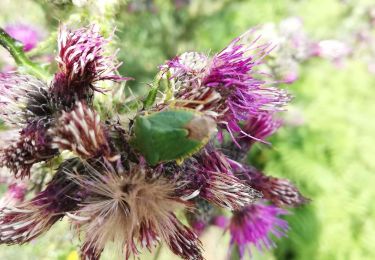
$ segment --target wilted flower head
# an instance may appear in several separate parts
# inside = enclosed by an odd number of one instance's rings
[[[76,101],[84,100],[90,104],[95,82],[101,80],[122,80],[126,79],[114,74],[118,66],[114,64],[114,56],[105,56],[104,46],[109,42],[99,35],[96,25],[86,28],[71,32],[64,27],[61,31],[59,39],[59,55],[58,59],[60,72],[56,74],[50,87],[45,83],[31,76],[14,73],[0,73],[0,114],[7,123],[14,124],[21,126],[20,135],[10,146],[2,148],[0,152],[0,165],[10,168],[16,175],[22,177],[28,175],[33,164],[50,159],[58,154],[58,150],[52,147],[52,137],[49,128],[56,123],[56,119],[62,110],[67,112],[73,108]],[[76,124],[70,124],[70,137],[78,131],[72,126],[77,126],[87,138],[81,140],[82,136],[74,135],[79,138],[72,145],[80,145],[80,142],[87,142],[88,137],[93,142],[91,147],[97,151],[86,151],[86,157],[90,157],[88,153],[98,152],[102,149],[103,155],[107,155],[108,150],[101,125],[96,125],[97,116],[92,113],[80,117],[86,119],[79,123],[75,117]],[[90,120],[95,127],[91,130],[86,127]],[[74,110],[69,116],[78,115]],[[68,133],[61,125],[61,132]],[[68,137],[64,135],[58,137],[63,138]]]
[[[185,163],[181,178],[188,183],[188,188],[191,184],[198,191],[200,197],[220,207],[232,210],[236,210],[252,203],[262,197],[259,192],[247,185],[232,174],[230,165],[224,154],[212,148],[208,148],[203,150],[200,154],[190,159]]]
[[[105,46],[109,41],[100,35],[98,26],[92,25],[93,26],[72,31],[68,30],[65,26],[61,27],[58,40],[59,54],[57,58],[56,58],[59,64],[60,71],[67,76],[69,83],[74,83],[75,81],[89,84],[99,80],[103,80],[107,79],[112,80],[120,80],[123,78],[114,74],[119,65],[114,63],[115,56],[105,56]]]
[[[12,37],[19,41],[23,44],[23,50],[27,52],[36,47],[36,46],[41,39],[41,32],[37,29],[29,25],[23,24],[16,24],[12,25],[9,25],[5,27],[5,31]]]
[[[308,202],[309,200],[302,195],[292,182],[286,179],[277,178],[270,176],[266,176],[261,172],[252,167],[246,167],[245,171],[236,173],[239,178],[246,181],[249,185],[262,193],[265,199],[269,200],[273,203],[278,206],[290,206],[294,207],[299,206]]]
[[[107,157],[110,156],[110,150],[105,131],[102,124],[101,124],[99,115],[93,110],[89,108],[82,102],[77,102],[75,108],[69,112],[63,112],[56,125],[50,132],[53,137],[53,147],[63,150],[68,150],[72,151],[83,158],[90,158],[103,156]]]
[[[33,122],[25,128],[21,130],[18,138],[13,141],[9,146],[5,147],[0,150],[0,165],[8,168],[14,173],[16,177],[20,177],[22,178],[30,175],[30,170],[33,164],[50,159],[57,154],[57,150],[51,147],[51,137],[47,134],[46,129],[43,125],[39,125],[39,122]]]
[[[235,132],[240,132],[239,121],[244,120],[250,115],[256,116],[266,111],[276,111],[281,109],[290,100],[290,96],[283,90],[274,87],[266,86],[270,84],[260,79],[261,73],[257,69],[265,55],[271,51],[271,46],[268,44],[262,44],[256,45],[258,38],[250,43],[244,43],[250,33],[246,33],[240,37],[235,39],[230,45],[211,58],[199,53],[186,53],[170,61],[161,68],[169,78],[175,88],[174,102],[179,106],[190,107],[204,112],[216,118],[221,127],[227,129],[230,133]]]
[[[162,239],[174,253],[185,259],[201,259],[200,243],[195,234],[180,222],[174,215],[174,210],[186,208],[186,204],[175,192],[174,184],[161,176],[154,176],[141,165],[132,165],[130,171],[117,170],[107,163],[102,172],[98,171],[97,167],[88,167],[90,174],[85,176],[76,174],[71,176],[78,185],[90,191],[80,209],[70,215],[78,231],[85,233],[85,239],[82,255],[91,254],[92,249],[98,257],[108,241],[115,241],[128,260],[131,255],[137,256],[142,248],[153,249]]]
[[[28,122],[41,119],[41,118],[51,114],[52,106],[51,101],[48,95],[46,83],[29,75],[23,75],[13,72],[8,73],[0,73],[0,110],[1,119],[5,121],[6,123],[14,125],[23,126]]]
[[[251,256],[251,250],[250,246],[254,245],[258,250],[269,249],[273,248],[275,245],[271,237],[272,235],[278,238],[285,236],[288,229],[288,225],[286,221],[280,218],[281,215],[289,214],[286,210],[270,205],[258,203],[257,204],[253,204],[239,211],[234,212],[229,224],[229,230],[231,235],[231,239],[230,241],[231,247],[236,246],[238,247],[240,257],[243,258],[246,250],[247,250]]]
[[[124,78],[115,74],[116,70],[120,65],[115,62],[115,55],[106,55],[105,48],[109,41],[100,35],[98,26],[93,25],[89,27],[71,31],[64,26],[60,28],[58,43],[58,55],[56,59],[59,66],[59,73],[56,74],[52,87],[52,92],[56,95],[62,95],[68,101],[72,100],[91,99],[92,91],[97,89],[94,85],[95,82],[103,80],[110,80],[117,81],[126,80],[129,78]]]
[[[49,230],[54,223],[63,217],[66,212],[76,209],[80,194],[79,186],[69,180],[66,176],[66,171],[73,170],[73,168],[79,167],[78,161],[74,159],[63,163],[51,181],[44,190],[38,194],[33,199],[24,202],[14,207],[6,207],[0,210],[0,244],[22,244],[28,242]]]
[[[35,163],[49,159],[56,155],[56,150],[52,148],[50,142],[51,140],[47,133],[47,130],[53,120],[53,114],[57,111],[58,104],[53,102],[49,94],[47,84],[31,76],[23,75],[16,73],[0,73],[0,114],[5,123],[23,128],[19,130],[19,135],[15,136],[13,142],[7,145],[3,144],[0,151],[0,165],[8,167],[17,176],[23,177],[29,175],[31,166]]]

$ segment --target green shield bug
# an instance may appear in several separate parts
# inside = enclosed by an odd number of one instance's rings
[[[160,162],[171,161],[176,160],[179,164],[186,158],[197,152],[205,145],[216,131],[216,122],[210,117],[201,114],[193,110],[176,108],[136,117],[133,127],[133,137],[130,142],[132,146],[142,154],[150,165],[155,165]]]

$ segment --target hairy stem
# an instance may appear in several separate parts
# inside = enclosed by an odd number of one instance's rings
[[[23,50],[23,44],[17,41],[13,38],[1,28],[0,29],[0,45],[1,45],[11,54],[17,65],[26,70],[31,74],[43,79],[47,79],[49,77],[48,73],[44,70],[37,64],[33,63],[25,54]]]

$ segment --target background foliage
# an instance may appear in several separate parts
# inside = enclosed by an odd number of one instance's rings
[[[299,80],[286,87],[296,96],[289,111],[292,119],[297,111],[304,124],[296,126],[290,125],[283,128],[272,138],[273,147],[263,147],[249,156],[249,160],[268,163],[263,165],[267,174],[291,178],[301,189],[303,193],[312,199],[310,205],[296,210],[288,217],[292,226],[288,238],[280,241],[276,250],[270,254],[255,255],[255,258],[302,259],[373,259],[375,255],[375,207],[373,203],[375,196],[375,161],[373,157],[375,153],[375,104],[374,75],[369,73],[363,59],[372,54],[366,52],[362,55],[354,55],[339,67],[328,61],[316,58],[302,63]],[[354,36],[353,30],[363,23],[360,10],[368,8],[372,1],[306,0],[247,0],[135,1],[116,1],[73,1],[76,5],[64,0],[47,1],[43,0],[1,0],[0,25],[19,23],[32,24],[44,30],[45,40],[30,55],[52,54],[56,47],[56,34],[60,21],[76,25],[98,22],[109,35],[116,25],[115,47],[120,48],[119,59],[124,62],[120,70],[122,74],[137,79],[129,84],[135,93],[142,94],[146,83],[151,81],[158,65],[184,51],[193,50],[212,53],[220,50],[232,39],[253,26],[271,22],[278,22],[290,16],[298,16],[303,20],[308,36],[317,39],[331,38],[348,39]],[[66,231],[66,223],[62,222],[46,235],[27,246],[0,247],[0,259],[76,259],[75,249],[77,241],[72,240],[72,234]],[[213,228],[203,237],[207,259],[225,259],[227,240],[218,229]],[[9,57],[1,50],[0,64],[9,62]],[[173,259],[163,248],[159,259]],[[180,6],[174,2],[188,4]],[[111,259],[109,251],[107,258]]]

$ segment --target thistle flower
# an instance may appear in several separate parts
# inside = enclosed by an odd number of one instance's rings
[[[25,128],[21,130],[18,138],[10,145],[0,150],[0,166],[5,166],[11,170],[15,175],[15,177],[20,177],[22,178],[30,175],[30,170],[33,164],[50,159],[57,155],[57,150],[51,147],[51,138],[47,135],[46,129],[43,125],[39,125],[39,122],[33,122]]]
[[[236,173],[239,178],[246,181],[250,186],[262,193],[265,199],[270,200],[274,204],[278,206],[290,206],[294,207],[299,206],[308,202],[309,200],[303,196],[291,181],[284,179],[277,178],[270,176],[266,176],[261,172],[252,167],[246,167],[245,171]]]
[[[22,182],[18,182],[16,181],[9,185],[7,191],[3,194],[1,199],[0,200],[0,209],[5,207],[14,206],[20,203],[24,200],[27,191],[27,187],[26,183]]]
[[[217,206],[231,210],[237,210],[242,208],[253,203],[257,200],[263,195],[256,190],[248,186],[241,182],[238,178],[234,176],[216,172],[207,172],[207,180],[206,184],[201,191],[200,196],[206,199]]]
[[[242,129],[245,133],[243,137],[245,139],[250,143],[254,143],[254,141],[262,141],[273,134],[278,130],[282,123],[282,121],[278,119],[275,119],[274,114],[270,113],[266,113],[256,116],[251,116],[247,118]]]
[[[92,91],[98,90],[94,85],[95,82],[103,80],[110,80],[117,81],[126,80],[129,78],[124,78],[115,74],[115,72],[120,65],[115,63],[115,55],[109,57],[105,53],[105,47],[109,41],[99,34],[99,28],[93,24],[92,26],[72,31],[63,26],[60,29],[58,41],[58,55],[56,59],[58,63],[60,71],[56,74],[53,82],[51,91],[56,96],[61,96],[66,102],[70,103],[74,100],[78,100],[85,99],[90,100],[92,96]]]
[[[237,141],[237,145],[235,145],[231,142],[227,142],[222,144],[223,149],[224,153],[234,160],[241,161],[245,158],[249,150],[255,142],[260,142],[267,143],[265,139],[275,133],[282,124],[281,120],[275,118],[273,113],[264,113],[257,116],[250,116],[243,122],[242,131],[238,136]]]
[[[110,155],[110,150],[106,135],[103,126],[100,122],[100,117],[95,111],[89,108],[83,102],[77,102],[75,108],[69,112],[63,112],[56,125],[50,132],[51,136],[53,136],[53,147],[62,150],[69,150],[74,152],[82,158],[86,159],[100,156],[109,157]]]
[[[233,175],[230,169],[229,161],[225,161],[226,160],[224,155],[218,151],[213,150],[209,151],[205,150],[201,154],[190,159],[186,163],[182,172],[182,179],[189,184],[185,186],[193,186],[192,190],[198,190],[200,197],[220,207],[232,210],[237,210],[256,201],[263,196],[260,193],[250,187]],[[222,162],[224,161],[224,164],[217,164],[217,161]],[[221,167],[227,163],[227,167]]]
[[[59,151],[51,146],[52,137],[47,133],[50,127],[54,122],[59,111],[72,109],[76,100],[85,100],[91,103],[92,92],[95,88],[93,84],[97,81],[106,79],[113,80],[124,80],[126,79],[113,74],[118,66],[113,64],[114,57],[104,56],[104,46],[108,41],[99,35],[96,26],[72,32],[68,32],[65,28],[61,30],[59,41],[59,62],[60,72],[56,74],[50,88],[45,83],[30,76],[21,75],[16,73],[6,73],[0,74],[0,109],[4,112],[0,112],[6,122],[16,124],[24,128],[20,132],[20,137],[10,146],[3,148],[0,152],[0,165],[9,167],[17,176],[23,177],[30,174],[30,169],[34,163],[47,160],[55,156]],[[102,139],[97,141],[104,141],[100,127],[93,128],[100,132],[94,132],[95,138]],[[92,148],[100,149],[94,141]],[[93,132],[85,132],[91,136]],[[107,146],[103,142],[98,145]],[[108,149],[102,147],[105,153]],[[88,153],[93,151],[85,151]]]
[[[332,61],[339,65],[340,65],[341,61],[350,55],[352,51],[352,49],[344,42],[338,40],[334,40],[330,39],[332,40],[324,40],[320,41],[313,46],[313,55],[316,56],[324,58]]]
[[[53,224],[64,216],[65,212],[76,209],[79,199],[80,190],[79,186],[69,180],[66,176],[66,171],[74,170],[73,168],[79,167],[79,163],[76,159],[72,159],[65,162],[61,165],[56,174],[46,188],[30,201],[26,201],[14,207],[5,207],[0,210],[0,244],[22,244],[30,241],[50,229]]]
[[[12,72],[10,73],[0,73],[0,115],[2,120],[11,125],[24,126],[27,122],[44,119],[52,114],[53,109],[53,105],[47,91],[47,84],[29,75],[23,75]]]
[[[216,118],[221,127],[228,130],[231,134],[234,132],[241,132],[239,125],[239,120],[244,120],[250,115],[256,116],[266,111],[279,111],[291,98],[284,90],[267,86],[265,81],[258,79],[261,73],[256,71],[257,66],[259,65],[266,54],[271,51],[271,46],[266,44],[254,46],[258,38],[250,44],[242,43],[249,33],[245,34],[237,38],[227,47],[217,54],[211,59],[202,54],[196,53],[186,53],[168,62],[160,68],[166,75],[171,74],[170,79],[174,88],[174,97],[176,105],[190,107],[202,111]]]
[[[173,212],[178,209],[186,208],[186,203],[176,194],[174,184],[163,177],[150,174],[142,164],[132,165],[129,171],[117,170],[108,163],[100,170],[96,167],[86,166],[91,173],[85,176],[76,174],[71,176],[76,183],[90,192],[82,204],[81,208],[70,214],[77,231],[85,233],[85,239],[82,256],[93,255],[91,251],[95,252],[94,257],[98,257],[108,241],[114,241],[122,250],[127,259],[132,255],[137,256],[142,248],[146,248],[151,251],[161,240],[165,241],[173,252],[185,259],[202,259],[200,248],[200,243],[195,234],[180,222],[175,216]]]
[[[17,24],[13,25],[9,25],[5,27],[5,31],[12,37],[19,41],[23,44],[23,50],[26,52],[31,50],[36,47],[36,46],[41,39],[41,35],[40,31],[33,27],[29,25],[23,24]]]
[[[230,244],[232,249],[236,245],[238,248],[240,257],[242,260],[246,249],[251,256],[251,252],[250,245],[254,245],[259,250],[274,248],[275,244],[270,236],[273,235],[277,238],[285,236],[288,229],[288,223],[280,218],[281,215],[289,214],[286,210],[270,205],[258,203],[249,206],[240,211],[236,211],[234,212],[229,224],[229,229],[231,236]]]

